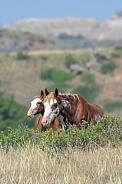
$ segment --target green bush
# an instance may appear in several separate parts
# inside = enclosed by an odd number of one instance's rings
[[[106,63],[102,65],[100,71],[102,74],[106,74],[112,72],[116,69],[116,64],[113,62],[109,63]]]
[[[82,74],[81,79],[84,83],[88,84],[92,84],[95,83],[95,78],[94,74],[87,73],[83,73],[85,74]]]
[[[34,131],[25,126],[19,127],[18,129],[14,129],[8,128],[8,132],[6,136],[2,131],[0,134],[0,146],[1,146],[8,149],[10,145],[11,146],[15,147],[19,145],[24,146],[29,142],[30,143],[34,144],[38,144],[40,148],[44,150],[46,148],[60,150],[70,147],[88,148],[88,146],[92,145],[105,146],[108,144],[114,146],[118,145],[122,145],[122,120],[119,118],[107,116],[105,116],[100,120],[99,120],[98,124],[94,126],[90,124],[86,130],[76,130],[76,128],[71,128],[67,130],[62,129],[54,132],[52,130],[48,130],[44,132],[41,133],[37,132],[34,133]]]
[[[105,55],[99,53],[98,52],[95,56],[98,62],[104,61],[108,59],[107,58]]]
[[[30,127],[32,127],[32,119],[29,119],[27,116],[27,109],[24,107],[20,105],[14,101],[13,97],[4,97],[2,92],[0,92],[0,132],[1,130],[5,132],[6,132],[8,126],[9,127],[15,128],[19,125],[23,123],[29,123]]]
[[[54,71],[52,69],[48,69],[43,71],[40,73],[40,78],[43,80],[51,80],[52,71]]]
[[[22,52],[20,52],[16,55],[16,59],[19,60],[27,60],[31,57],[26,53]]]
[[[114,102],[110,101],[106,101],[103,107],[107,112],[113,112],[113,111],[118,109],[118,110],[122,109],[122,102],[120,101],[116,101]]]
[[[57,83],[64,82],[68,80],[71,80],[74,76],[74,74],[72,73],[68,73],[62,70],[58,70],[48,69],[42,72],[41,73],[40,75],[41,79],[46,80],[50,80]]]
[[[122,51],[122,46],[119,46],[115,47],[115,50],[120,51]]]
[[[68,73],[62,70],[53,70],[51,76],[51,80],[55,82],[64,82],[68,80],[70,80],[74,78],[74,74],[72,73]]]
[[[76,64],[77,63],[75,59],[74,59],[72,55],[67,55],[65,58],[65,62],[64,60],[66,68],[69,68],[71,66],[69,65]]]
[[[92,85],[85,85],[77,87],[73,92],[78,94],[82,96],[83,98],[89,102],[93,102],[94,100],[97,96],[100,91],[100,87],[95,83]]]

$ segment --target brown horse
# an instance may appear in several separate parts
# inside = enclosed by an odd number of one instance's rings
[[[31,105],[27,113],[27,117],[28,116],[31,118],[35,116],[36,115],[42,113],[40,114],[44,114],[44,107],[43,103],[44,97],[44,92],[41,90],[40,96],[35,96],[33,100],[31,101]]]
[[[55,131],[62,128],[62,125],[60,121],[59,117],[55,118],[51,124],[46,126],[45,127],[42,123],[42,117],[44,116],[41,115],[37,117],[35,121],[34,127],[34,131],[40,130],[38,131],[41,131],[39,132],[44,131],[48,129],[53,129],[51,130]]]
[[[38,114],[41,114],[36,118],[34,126],[34,131],[38,130],[41,131],[39,132],[44,131],[51,128],[54,132],[55,131],[63,127],[62,126],[62,125],[59,117],[56,118],[49,124],[48,125],[42,124],[42,119],[44,112],[44,104],[43,106],[44,94],[42,90],[41,91],[40,96],[35,96],[33,100],[31,101],[31,105],[27,113],[27,117],[28,116],[31,118]]]
[[[96,124],[99,119],[103,116],[103,112],[101,108],[97,105],[88,103],[84,98],[79,95],[75,94],[63,94],[59,93],[57,88],[56,87],[55,91],[50,93],[45,88],[46,97],[44,100],[44,107],[45,111],[42,120],[43,124],[50,124],[51,121],[60,114],[69,121],[71,125],[77,125],[75,126],[79,129],[83,129],[81,127],[82,122],[85,121],[87,122],[85,129],[91,121],[94,124]]]

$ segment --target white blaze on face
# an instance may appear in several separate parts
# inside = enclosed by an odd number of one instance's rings
[[[37,98],[32,101],[31,102],[31,108],[33,111],[36,107],[37,109],[37,102],[43,102],[38,98]]]
[[[52,115],[53,111],[52,106],[56,103],[58,102],[54,99],[55,100],[51,99],[50,102],[44,102],[44,109],[45,111],[43,117],[45,118],[46,117],[50,117]]]
[[[31,105],[27,113],[27,116],[32,117],[34,117],[34,114],[38,113],[37,112],[36,107],[37,109],[37,102],[42,102],[39,98],[35,98],[32,102],[31,100]]]

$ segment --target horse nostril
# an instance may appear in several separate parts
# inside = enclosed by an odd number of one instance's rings
[[[48,124],[48,120],[47,121],[46,119],[45,124]]]

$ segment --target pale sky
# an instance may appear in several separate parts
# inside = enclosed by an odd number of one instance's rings
[[[30,18],[40,18],[40,19],[44,18],[48,19],[49,18],[69,17],[84,18],[94,18],[98,21],[100,22],[104,22],[114,14],[117,12],[122,10],[122,0],[0,0],[0,26],[6,25],[16,21],[19,20]]]

